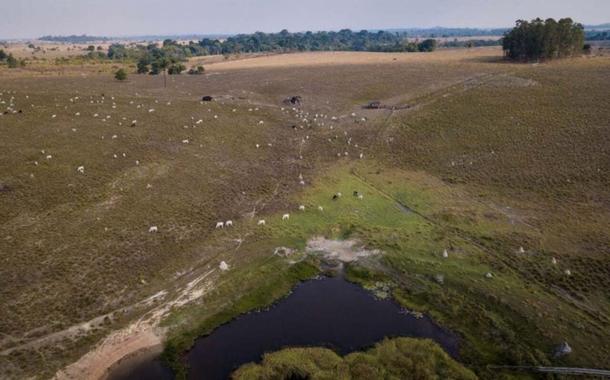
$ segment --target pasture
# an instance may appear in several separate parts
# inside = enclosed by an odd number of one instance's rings
[[[55,64],[39,62],[15,71],[0,67],[0,111],[8,111],[0,116],[0,238],[0,372],[10,378],[83,378],[103,375],[107,368],[131,352],[164,344],[167,358],[179,369],[179,356],[197,337],[238,314],[269,304],[288,293],[294,283],[319,273],[318,260],[305,254],[306,243],[315,236],[357,240],[384,253],[348,266],[348,277],[370,289],[385,283],[396,300],[415,312],[425,312],[463,337],[462,363],[483,378],[495,378],[487,364],[569,365],[608,368],[610,259],[610,176],[610,58],[598,56],[534,65],[504,63],[498,48],[477,48],[426,53],[306,53],[208,61],[205,76],[170,75],[165,89],[162,77],[130,75],[125,83],[113,80],[111,64]],[[566,340],[574,352],[556,359],[554,349]],[[283,99],[297,95],[304,99],[300,107],[284,104]],[[362,109],[369,101],[379,101],[390,109]],[[274,254],[279,246],[296,251],[290,258]],[[214,96],[215,102],[201,102],[203,95]]]

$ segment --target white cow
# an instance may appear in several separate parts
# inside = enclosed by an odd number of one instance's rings
[[[305,206],[304,205],[300,205],[299,208],[300,211],[305,211]]]
[[[224,223],[222,222],[217,222],[216,225],[215,229],[216,227],[216,229],[220,228],[224,228]]]
[[[318,206],[318,210],[320,211],[324,211],[324,208],[322,206]]]
[[[84,166],[79,166],[77,169],[78,172],[82,174],[84,174],[85,169]]]
[[[282,220],[284,221],[289,220],[290,216],[289,214],[285,214],[282,216]]]
[[[149,233],[157,233],[158,231],[158,227],[156,226],[151,226],[149,229]]]
[[[446,249],[443,251],[443,258],[447,258],[449,257],[448,252]]]
[[[233,227],[233,222],[230,220],[229,220],[225,222],[225,226],[228,227]]]
[[[219,266],[220,270],[225,271],[227,271],[229,268],[228,264],[224,261],[221,261],[220,265]]]
[[[262,219],[258,221],[257,225],[265,225],[266,223],[267,222],[263,219]]]

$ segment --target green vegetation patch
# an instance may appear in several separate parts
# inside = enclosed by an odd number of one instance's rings
[[[324,348],[292,348],[265,355],[262,364],[248,364],[243,366],[232,375],[235,380],[255,379],[259,380],[274,379],[346,379],[400,379],[404,380],[413,379],[477,379],[476,375],[451,358],[435,343],[429,340],[406,338],[399,338],[385,340],[366,352],[357,352],[341,357],[331,350]]]

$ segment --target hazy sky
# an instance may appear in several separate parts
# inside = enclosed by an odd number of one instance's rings
[[[356,0],[80,0],[0,0],[0,38],[31,38],[49,34],[57,35],[78,34],[113,36],[157,34],[203,34],[266,31],[278,31],[285,28],[291,31],[350,29],[355,30],[385,28],[445,26],[468,27],[498,27],[511,26],[517,18],[552,17],[558,18],[569,16],[582,23],[591,24],[610,22],[610,0]]]

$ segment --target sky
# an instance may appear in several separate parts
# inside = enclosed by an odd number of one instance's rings
[[[480,27],[487,28],[512,26],[517,19],[572,17],[575,21],[587,24],[597,24],[610,22],[610,0],[355,0],[104,0],[0,0],[0,39],[35,38],[44,35],[58,35],[83,34],[101,36],[113,36],[247,33],[257,31],[272,32],[284,29],[295,32],[300,31],[334,30],[349,28],[354,30],[442,26],[451,27]]]

